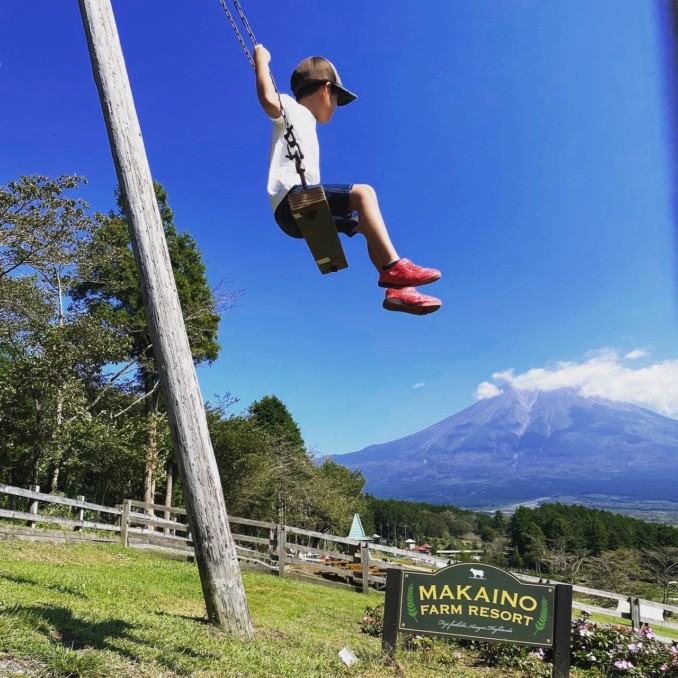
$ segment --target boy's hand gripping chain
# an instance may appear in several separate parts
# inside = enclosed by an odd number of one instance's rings
[[[293,126],[289,122],[274,78],[269,68],[271,80],[277,95],[286,130],[284,136],[287,146],[287,158],[294,161],[296,170],[300,177],[304,191],[291,195],[288,199],[292,213],[322,274],[340,270],[348,266],[338,235],[334,221],[322,185],[309,190],[305,177],[304,156],[294,134]],[[249,62],[256,71],[255,62],[237,26],[225,0],[219,0],[222,6]],[[232,1],[253,44],[258,44],[241,7],[239,0]]]
[[[294,161],[296,170],[300,177],[302,186],[306,191],[307,185],[303,160],[304,156],[294,134],[293,126],[289,122],[281,98],[279,91],[272,73],[269,68],[269,72],[273,86],[278,97],[279,105],[286,129],[284,136],[287,146],[287,158]],[[254,59],[251,54],[226,3],[226,0],[220,0],[220,4],[224,10],[250,64],[256,70]],[[253,32],[238,0],[232,0],[237,10],[241,20],[254,46],[258,44]]]

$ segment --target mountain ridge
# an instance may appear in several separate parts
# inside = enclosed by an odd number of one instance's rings
[[[567,388],[550,391],[521,391],[508,387],[500,395],[478,401],[469,407],[420,431],[390,442],[372,445],[356,452],[331,457],[337,462],[363,472],[367,480],[366,491],[378,497],[453,504],[480,509],[535,501],[541,498],[585,498],[590,505],[592,496],[636,503],[646,501],[675,503],[678,511],[678,493],[675,479],[678,475],[678,421],[632,404],[579,395],[575,389]]]

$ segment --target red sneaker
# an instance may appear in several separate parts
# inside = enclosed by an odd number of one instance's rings
[[[400,289],[407,287],[411,287],[431,283],[437,281],[441,276],[440,271],[430,268],[423,268],[404,258],[399,260],[389,269],[380,273],[378,283],[380,287]]]
[[[402,289],[388,289],[382,306],[387,310],[404,312],[419,315],[425,315],[437,311],[442,306],[442,302],[437,298],[419,293],[412,287],[406,287]]]

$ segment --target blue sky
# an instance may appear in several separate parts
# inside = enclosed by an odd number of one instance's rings
[[[179,229],[191,231],[202,249],[210,281],[228,280],[245,294],[221,322],[221,360],[198,371],[205,399],[228,391],[241,399],[234,411],[269,393],[282,398],[298,422],[307,444],[324,454],[348,452],[418,431],[492,393],[505,380],[519,385],[521,375],[564,375],[563,383],[591,367],[613,397],[631,399],[677,417],[678,404],[669,392],[678,364],[672,142],[667,90],[665,37],[656,2],[494,0],[413,3],[402,0],[279,3],[242,0],[253,30],[273,54],[271,68],[283,90],[296,63],[313,53],[329,57],[358,99],[319,129],[323,181],[372,183],[400,255],[443,271],[443,279],[427,290],[443,299],[443,310],[426,318],[389,313],[380,308],[383,295],[359,238],[344,242],[350,269],[321,277],[303,243],[285,237],[273,222],[265,189],[270,126],[255,97],[253,74],[217,0],[112,1],[153,174],[166,187]],[[78,173],[89,179],[81,195],[99,212],[114,207],[115,175],[76,2],[5,0],[0,4],[0,184],[24,174]]]

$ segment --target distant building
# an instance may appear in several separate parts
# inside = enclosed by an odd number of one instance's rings
[[[428,544],[424,544],[420,546],[414,546],[413,551],[424,554],[430,554],[432,547],[433,546]]]
[[[408,539],[404,541],[405,545],[406,550],[414,550],[416,546],[416,541],[412,539]]]

